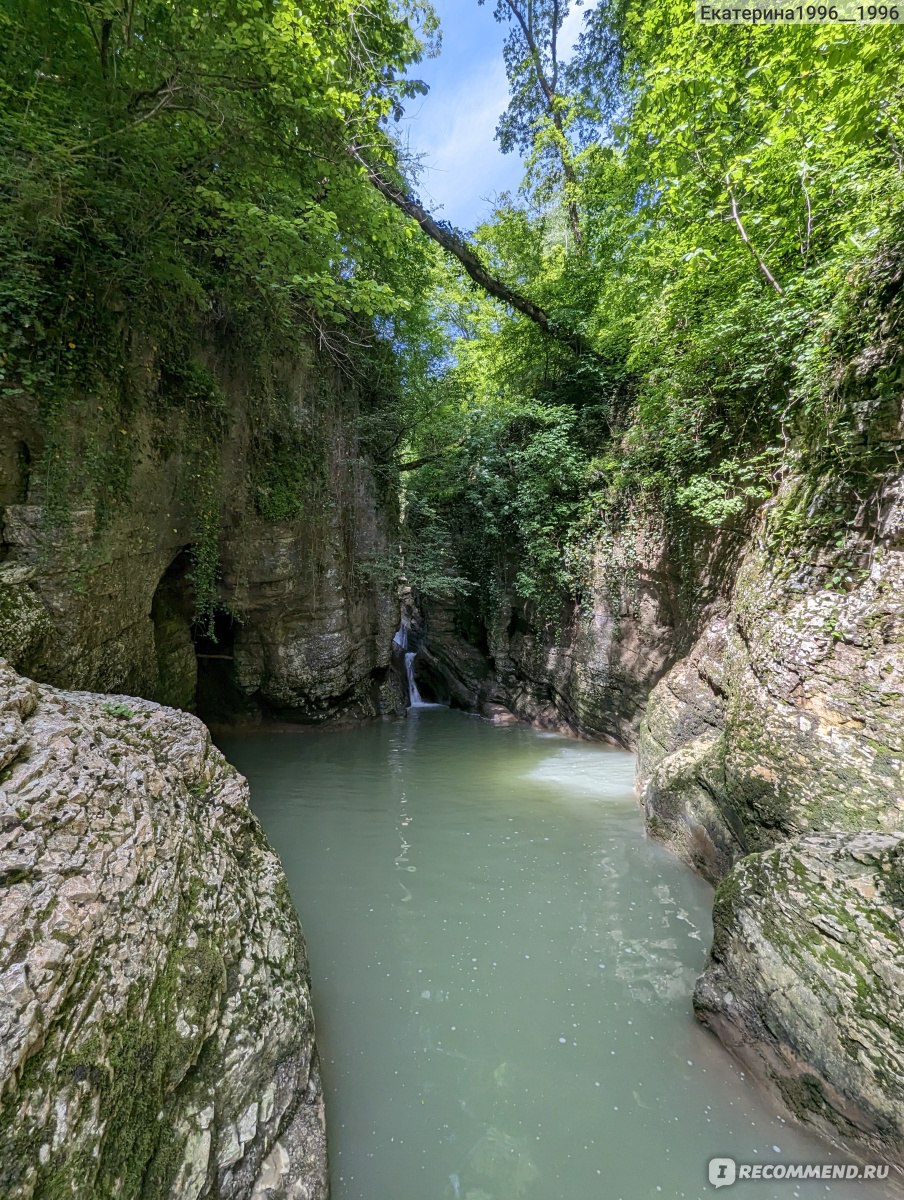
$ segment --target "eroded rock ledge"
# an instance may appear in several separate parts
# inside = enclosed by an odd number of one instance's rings
[[[247,784],[213,747],[204,726],[188,715],[138,700],[59,691],[24,680],[0,661],[0,1194],[12,1200],[61,1197],[256,1200],[325,1200],[328,1191],[322,1101],[304,944],[279,862],[248,807]]]
[[[768,852],[746,857],[717,890],[714,912],[715,937],[709,964],[697,987],[694,1004],[699,1017],[754,1074],[778,1090],[793,1113],[834,1140],[868,1149],[883,1159],[899,1160],[904,1140],[904,868],[904,835],[867,834],[807,836]]]
[[[904,1005],[904,744],[900,717],[904,684],[904,486],[897,470],[879,486],[867,507],[873,523],[858,531],[847,550],[853,565],[838,585],[827,553],[779,552],[772,513],[765,511],[742,557],[730,594],[711,610],[697,643],[662,679],[651,694],[638,739],[639,780],[649,829],[696,869],[717,885],[714,947],[696,998],[697,1014],[799,1118],[843,1145],[898,1163],[904,1162]],[[792,479],[783,502],[794,499]]]
[[[898,480],[884,500],[878,546],[856,584],[845,589],[834,588],[826,572],[774,561],[763,540],[755,539],[744,557],[725,614],[714,614],[690,654],[675,666],[652,692],[638,739],[639,777],[650,830],[714,883],[743,855],[763,851],[787,839],[822,831],[904,831],[904,743],[900,718],[904,681],[904,603],[904,485]]]

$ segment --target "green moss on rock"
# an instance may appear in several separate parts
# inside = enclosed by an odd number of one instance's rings
[[[210,745],[206,730],[191,717],[130,698],[128,722],[109,712],[105,698],[35,689],[37,706],[0,723],[0,761],[5,761],[3,738],[13,738],[5,791],[11,800],[28,788],[28,820],[15,827],[8,851],[14,861],[40,838],[43,867],[9,889],[16,908],[8,942],[0,942],[0,1014],[5,1032],[0,1054],[0,1192],[6,1200],[195,1200],[222,1194],[238,1200],[251,1195],[263,1170],[281,1197],[293,1178],[303,1182],[313,1200],[326,1196],[326,1156],[307,968],[301,935],[281,868],[247,805],[247,785]],[[17,678],[0,662],[0,695],[16,693]]]

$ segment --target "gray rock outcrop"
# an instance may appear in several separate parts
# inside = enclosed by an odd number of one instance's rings
[[[613,741],[633,747],[646,701],[652,689],[691,641],[702,609],[682,605],[679,573],[671,566],[662,522],[649,513],[646,518],[593,557],[584,605],[563,604],[555,630],[543,626],[530,606],[510,592],[502,595],[493,618],[486,626],[481,621],[461,622],[461,606],[430,600],[423,603],[424,633],[416,666],[433,694],[468,710],[488,711],[502,705],[520,718],[542,728]],[[699,590],[712,591],[709,567],[700,566]],[[701,557],[708,561],[718,557],[711,538]]]
[[[325,1200],[328,1193],[323,1108],[304,944],[282,870],[248,805],[247,784],[213,747],[204,726],[193,717],[140,700],[58,691],[23,679],[0,661],[0,1192],[7,1200],[152,1200]]]
[[[885,495],[875,548],[855,580],[836,587],[826,569],[794,566],[769,553],[760,530],[743,559],[728,606],[710,620],[690,654],[676,664],[651,694],[639,738],[639,779],[651,831],[714,882],[742,856],[812,831],[904,830],[904,738],[900,717],[904,683],[904,549],[904,506],[898,484]]]
[[[742,557],[733,587],[692,648],[663,678],[650,696],[639,737],[639,781],[650,831],[719,887],[714,910],[715,937],[712,955],[696,995],[697,1014],[797,1116],[841,1144],[896,1162],[904,1161],[904,1010],[900,1002],[904,975],[904,741],[900,717],[904,695],[904,501],[898,473],[883,479],[865,507],[874,523],[848,536],[847,567],[838,570],[824,547],[812,555],[776,550],[776,514],[798,484],[790,480],[776,510],[764,512]]]
[[[806,836],[767,852],[746,856],[717,890],[714,912],[715,935],[710,961],[694,995],[696,1012],[752,1073],[776,1090],[798,1118],[832,1138],[884,1159],[900,1160],[904,1137],[904,869],[904,835],[869,834]]]

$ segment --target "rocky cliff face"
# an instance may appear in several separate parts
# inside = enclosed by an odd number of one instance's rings
[[[710,961],[694,995],[697,1013],[749,1070],[777,1091],[794,1114],[828,1136],[869,1151],[874,1158],[899,1160],[904,1142],[904,927],[904,839],[901,835],[833,834],[794,839],[771,851],[746,857],[717,890],[715,909],[715,937]]]
[[[847,564],[840,571],[827,548],[803,555],[776,542],[776,526],[800,482],[791,480],[773,508],[762,515],[722,605],[711,610],[700,638],[653,689],[639,735],[639,780],[649,828],[691,865],[717,884],[712,956],[695,998],[699,1016],[760,1079],[778,1093],[798,1118],[845,1145],[899,1161],[904,1153],[904,1116],[900,1088],[904,1019],[899,1000],[904,962],[904,915],[900,885],[904,798],[904,751],[900,719],[904,685],[904,491],[897,471],[882,480],[861,511],[870,515],[846,541]]]
[[[13,1200],[95,1197],[249,1200],[325,1200],[327,1193],[323,1111],[304,945],[281,868],[248,807],[247,785],[214,749],[200,721],[144,701],[59,691],[24,680],[0,662],[0,1173],[0,1194]]]
[[[664,541],[648,530],[639,543],[629,584],[601,558],[595,566],[589,617],[566,612],[557,641],[544,640],[524,606],[508,600],[494,627],[483,632],[463,614],[435,604],[425,606],[425,646],[415,661],[426,689],[497,720],[509,709],[524,719],[580,735],[611,737],[638,749],[639,785],[649,830],[716,885],[714,954],[697,994],[698,1013],[755,1074],[781,1097],[798,1118],[845,1145],[899,1161],[904,1155],[904,1113],[900,1101],[904,1016],[897,997],[904,954],[904,927],[898,883],[904,816],[904,742],[901,735],[904,688],[904,483],[897,469],[876,480],[848,525],[782,533],[789,511],[813,511],[802,480],[790,478],[741,544],[712,541],[694,561],[695,587],[687,598]]]
[[[904,603],[904,484],[895,478],[878,494],[878,523],[855,576],[837,585],[822,564],[793,562],[768,548],[770,514],[765,515],[748,547],[724,611],[711,617],[691,653],[679,662],[652,693],[640,735],[639,776],[648,820],[653,831],[711,880],[716,881],[741,857],[803,833],[818,831],[894,831],[904,828],[904,751],[899,716],[904,687]]]
[[[579,609],[570,604],[563,605],[556,632],[542,626],[530,606],[511,593],[504,596],[488,626],[474,617],[462,619],[460,607],[428,599],[422,603],[421,647],[415,666],[429,693],[493,718],[502,709],[541,727],[593,738],[603,738],[633,747],[648,694],[675,661],[691,644],[702,613],[715,592],[724,551],[712,537],[701,543],[693,599],[682,595],[681,574],[671,560],[662,522],[650,516],[630,537],[597,552],[592,565],[585,603]]]
[[[21,671],[56,686],[136,694],[191,710],[198,701],[210,717],[266,712],[302,721],[369,716],[399,706],[389,672],[389,649],[398,614],[392,590],[366,577],[361,565],[386,553],[396,518],[394,497],[382,495],[357,429],[367,394],[318,357],[279,367],[280,420],[262,407],[250,369],[209,351],[204,369],[210,392],[206,424],[199,427],[193,383],[181,380],[176,400],[167,391],[167,373],[152,355],[143,365],[146,377],[127,413],[108,414],[102,399],[86,399],[81,410],[52,427],[34,402],[4,400],[0,423],[0,651]],[[207,616],[195,621],[200,580],[210,591]],[[55,470],[59,459],[69,474],[62,494]]]

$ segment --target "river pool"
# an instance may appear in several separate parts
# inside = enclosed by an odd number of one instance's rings
[[[692,1017],[691,994],[709,945],[711,889],[645,834],[632,783],[635,762],[626,752],[513,727],[500,728],[460,713],[423,707],[403,721],[302,733],[257,733],[220,739],[225,753],[251,781],[253,805],[284,864],[308,941],[327,1097],[334,1200],[693,1200],[717,1194],[707,1181],[707,1160],[725,1154],[744,1162],[836,1162],[839,1156],[786,1122]],[[789,1200],[802,1197],[880,1200],[883,1185],[757,1182],[727,1188],[725,1197]]]

